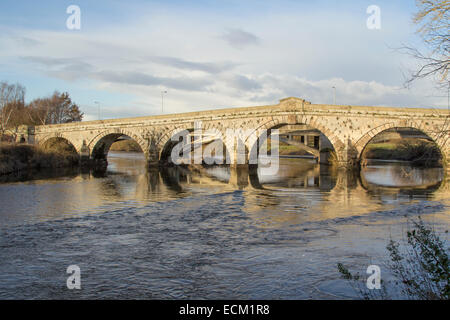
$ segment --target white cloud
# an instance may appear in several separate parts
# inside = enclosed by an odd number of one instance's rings
[[[194,20],[175,14],[166,13],[135,20],[126,25],[109,25],[97,30],[81,32],[34,30],[0,30],[0,46],[9,48],[0,52],[0,59],[8,62],[9,68],[20,68],[27,71],[68,81],[68,92],[70,87],[94,82],[96,90],[130,95],[135,98],[123,107],[112,103],[102,106],[104,117],[117,117],[160,113],[161,90],[169,90],[164,102],[167,112],[182,112],[213,108],[277,103],[279,99],[289,96],[298,96],[315,103],[333,103],[333,86],[337,87],[337,103],[356,105],[440,106],[446,105],[446,98],[435,97],[430,83],[425,82],[409,91],[401,89],[402,77],[401,66],[411,64],[408,58],[388,48],[409,35],[411,26],[401,21],[384,22],[381,32],[368,31],[365,26],[364,11],[359,18],[342,15],[337,18],[330,13],[304,14],[284,13],[262,16],[258,19],[235,18],[231,19],[213,17],[206,21]],[[97,118],[96,113],[87,113],[87,118]],[[245,25],[245,30],[236,28],[229,25]],[[55,88],[47,88],[50,93]]]

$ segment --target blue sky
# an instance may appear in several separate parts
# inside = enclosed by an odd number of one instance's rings
[[[110,118],[158,114],[161,110],[161,91],[167,90],[164,105],[167,113],[192,111],[225,107],[272,104],[287,96],[298,96],[315,103],[332,103],[333,97],[332,86],[337,87],[337,104],[446,107],[447,99],[435,90],[432,81],[423,81],[408,89],[402,88],[405,74],[416,66],[416,62],[394,49],[404,44],[422,47],[411,20],[416,9],[414,0],[402,1],[233,1],[81,1],[16,1],[2,0],[0,6],[0,80],[25,84],[27,91],[27,100],[51,94],[54,90],[68,91],[86,114],[86,120],[98,118],[97,109],[93,101],[100,101],[102,118]],[[81,8],[81,30],[69,30],[66,26],[66,8],[73,3]],[[381,11],[381,30],[369,30],[365,24],[369,15],[365,12],[369,5],[378,5]]]

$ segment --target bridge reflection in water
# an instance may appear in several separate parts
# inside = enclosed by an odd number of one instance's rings
[[[47,177],[43,171],[19,177],[4,177],[0,187],[0,221],[3,245],[0,255],[0,267],[3,277],[0,282],[0,298],[73,298],[68,290],[41,290],[50,284],[60,288],[60,274],[69,264],[80,261],[82,270],[89,276],[79,298],[183,298],[296,299],[352,297],[353,290],[343,287],[335,266],[339,262],[363,273],[369,264],[377,264],[388,259],[385,248],[389,237],[403,238],[407,214],[413,217],[421,216],[439,230],[447,230],[450,223],[448,179],[441,168],[418,169],[402,165],[367,166],[360,172],[336,171],[307,159],[281,159],[279,172],[272,176],[244,167],[167,167],[160,170],[147,170],[143,154],[110,153],[109,166],[105,171],[51,170]],[[37,269],[36,285],[29,286],[29,279]]]
[[[242,209],[255,219],[270,226],[287,223],[322,220],[366,214],[374,211],[394,208],[397,202],[416,200],[432,200],[448,197],[450,184],[446,181],[444,168],[415,168],[403,165],[395,164],[365,167],[360,173],[332,169],[328,166],[319,165],[314,160],[300,159],[281,159],[279,172],[275,175],[263,175],[260,169],[250,169],[246,166],[234,168],[227,166],[204,167],[200,166],[180,167],[167,167],[156,170],[147,170],[144,166],[140,167],[116,154],[112,154],[110,172],[104,173],[108,176],[112,174],[119,168],[123,173],[136,178],[134,186],[130,185],[128,196],[144,203],[155,201],[164,201],[196,195],[230,192],[240,192],[243,196]],[[108,188],[122,188],[115,184],[108,184]]]
[[[236,195],[240,199],[239,208],[262,227],[274,227],[283,224],[289,225],[311,221],[316,221],[363,215],[371,212],[393,208],[398,204],[419,200],[432,200],[447,199],[449,192],[449,183],[442,168],[414,168],[403,165],[376,165],[363,168],[361,172],[334,170],[307,159],[281,159],[279,171],[276,175],[264,175],[261,169],[252,169],[247,166],[234,168],[228,166],[202,167],[169,167],[147,170],[142,154],[119,153],[111,152],[107,170],[102,171],[52,170],[47,176],[45,170],[20,177],[3,177],[3,183],[31,180],[24,184],[3,185],[5,202],[10,195],[23,194],[22,200],[11,202],[2,222],[52,219],[80,213],[98,213],[121,210],[132,207],[144,207],[179,199],[187,199],[185,206],[197,206],[201,201],[213,203],[219,199],[213,195]],[[7,213],[14,212],[14,216]],[[31,194],[28,189],[34,190]]]

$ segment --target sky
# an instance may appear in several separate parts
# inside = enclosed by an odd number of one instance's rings
[[[68,93],[85,114],[85,120],[91,120],[186,112],[221,108],[277,104],[280,99],[292,96],[303,98],[313,103],[332,104],[336,98],[336,104],[411,107],[447,107],[447,94],[436,90],[432,79],[414,83],[409,89],[403,86],[409,72],[417,67],[417,61],[397,50],[405,44],[424,49],[411,18],[417,10],[414,0],[390,1],[340,0],[296,1],[290,0],[155,1],[133,0],[129,1],[1,0],[0,5],[0,81],[23,84],[27,88],[26,101],[50,95],[56,90]],[[380,29],[369,29],[366,22],[371,15],[366,9],[373,4],[380,8]],[[67,9],[71,4],[80,7],[80,29],[68,29],[67,20],[73,21]]]

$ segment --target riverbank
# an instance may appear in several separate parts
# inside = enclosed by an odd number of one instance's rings
[[[51,168],[57,168],[72,167],[79,164],[79,158],[77,154],[63,149],[61,150],[57,150],[53,148],[45,148],[32,145],[22,144],[0,143],[0,175],[3,175],[32,169]]]
[[[436,145],[431,141],[423,139],[413,139],[403,138],[405,139],[391,140],[386,142],[374,143],[368,144],[363,154],[363,159],[390,161],[402,161],[407,162],[413,165],[425,166],[438,165],[442,165],[442,161],[440,152]]]
[[[110,150],[111,151],[130,152],[142,152],[142,151],[138,143],[133,140],[122,140],[116,142],[111,145]]]

